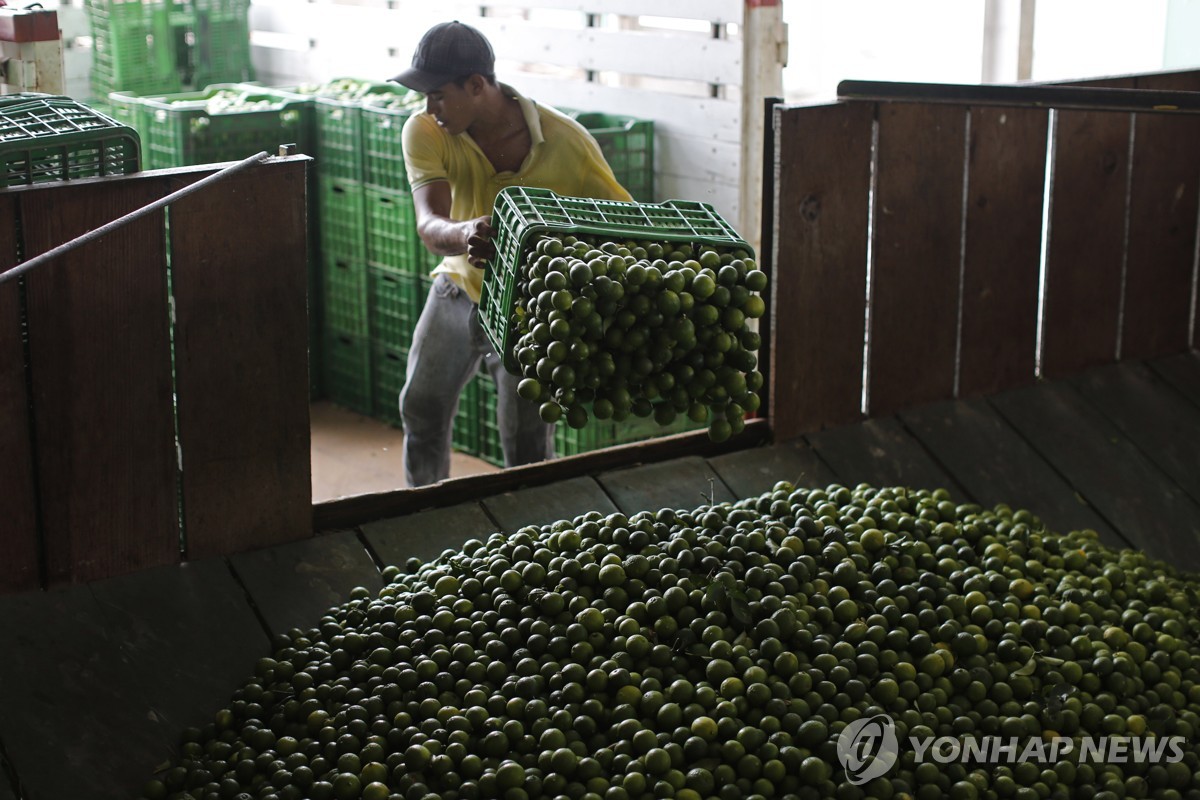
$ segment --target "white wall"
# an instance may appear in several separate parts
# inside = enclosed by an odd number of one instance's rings
[[[1010,51],[992,55],[993,63],[1003,64],[995,80],[1006,83],[1017,79],[1014,69],[1019,38],[1012,20],[1019,10],[1020,0],[994,0],[1002,13],[984,14],[989,0],[784,0],[784,19],[788,22],[792,44],[789,63],[784,72],[785,91],[794,100],[834,97],[838,81],[848,79],[974,83],[989,80],[983,68],[986,21],[990,19],[1006,28],[994,40]],[[1048,81],[1200,66],[1200,0],[1036,0],[1031,80]]]
[[[1167,0],[1166,37],[1164,59],[1164,67],[1170,69],[1190,67],[1200,64],[1200,0]]]

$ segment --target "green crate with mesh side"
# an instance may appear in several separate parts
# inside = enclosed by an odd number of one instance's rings
[[[199,87],[220,83],[254,80],[255,72],[251,59],[249,13],[249,2],[245,0],[192,0],[192,18],[188,51],[191,85]]]
[[[497,417],[497,396],[495,384],[489,373],[482,372],[475,379],[478,383],[478,442],[476,456],[496,466],[504,466],[504,458]]]
[[[0,97],[0,186],[13,186],[133,173],[140,169],[141,141],[136,130],[88,106],[66,97],[35,93],[20,93]]]
[[[368,338],[370,334],[368,318],[369,310],[368,289],[369,285],[367,268],[364,262],[326,256],[323,260],[323,268],[321,276],[321,309],[325,328],[359,337]]]
[[[372,354],[369,340],[365,337],[358,337],[345,333],[326,329],[322,338],[321,364],[324,395],[333,402],[354,412],[366,415],[372,415]]]
[[[410,190],[403,157],[401,133],[404,125],[412,114],[419,112],[420,108],[393,108],[381,106],[363,106],[362,113],[364,183],[368,186],[391,191],[406,192]]]
[[[318,192],[317,213],[320,246],[324,255],[367,263],[365,205],[363,188],[360,183],[340,178],[331,178],[321,173],[317,179]]]
[[[399,411],[399,395],[405,381],[408,355],[408,348],[390,347],[375,341],[372,347],[373,371],[372,407],[374,417],[400,428],[402,423]]]
[[[410,344],[414,328],[424,300],[419,294],[420,283],[419,276],[399,273],[371,266],[368,271],[369,289],[369,325],[371,338],[377,343],[391,347],[406,347]]]
[[[565,421],[560,421],[555,428],[555,448],[557,456],[569,456],[592,451],[611,446],[636,442],[687,431],[707,429],[707,423],[695,423],[684,414],[679,414],[671,424],[664,426],[658,424],[653,417],[640,418],[632,415],[620,422],[590,419],[585,427],[578,429],[571,428]]]
[[[146,165],[153,169],[241,160],[260,151],[276,153],[280,144],[296,144],[299,153],[312,155],[312,104],[310,99],[285,92],[244,84],[215,84],[201,91],[139,96]]]
[[[317,157],[323,174],[335,175],[365,181],[367,151],[364,116],[370,114],[373,124],[389,110],[413,101],[414,92],[398,84],[345,78],[333,80],[317,87],[302,87],[302,91],[313,92],[316,127]],[[379,188],[392,188],[385,184]]]
[[[479,407],[480,375],[476,374],[467,384],[460,396],[452,431],[452,448],[469,455],[477,455],[479,447]]]
[[[481,323],[494,348],[503,357],[505,368],[513,374],[520,374],[512,349],[516,342],[515,315],[517,285],[528,244],[535,235],[593,234],[617,240],[634,239],[662,242],[685,242],[725,249],[741,249],[752,257],[754,251],[708,203],[672,200],[659,204],[611,201],[562,196],[546,189],[514,186],[502,189],[497,196],[492,217],[496,254],[485,273],[479,307]]]
[[[169,9],[164,2],[116,2],[112,0],[87,0],[84,5],[92,38],[92,63],[88,78],[93,97],[103,99],[112,91],[147,92],[176,92],[183,87],[176,67],[177,58],[174,39],[170,34]]]
[[[420,242],[417,232],[412,197],[406,193],[386,190],[368,185],[364,188],[366,213],[367,261],[371,266],[409,274],[417,274],[421,269],[418,265],[418,250]]]
[[[567,114],[583,125],[597,141],[618,182],[629,192],[635,201],[651,203],[654,199],[654,121],[606,113],[566,110]]]

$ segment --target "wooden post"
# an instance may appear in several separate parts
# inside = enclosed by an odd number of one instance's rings
[[[787,63],[787,27],[783,22],[781,0],[746,0],[743,28],[743,76],[741,97],[742,107],[741,176],[739,184],[739,201],[740,217],[737,228],[758,253],[763,244],[759,239],[762,221],[761,200],[764,182],[763,169],[764,116],[761,112],[765,98],[783,95],[782,69]]]

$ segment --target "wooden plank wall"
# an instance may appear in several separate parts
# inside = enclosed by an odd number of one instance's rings
[[[21,313],[21,287],[15,282],[0,285],[0,421],[0,485],[3,489],[0,493],[0,586],[20,590],[36,588],[40,580],[40,546],[37,530],[37,512],[32,455],[32,441]],[[18,263],[16,202],[11,196],[0,196],[0,270],[9,269]]]
[[[151,214],[43,266],[25,277],[37,478],[48,584],[90,580],[178,560],[176,481],[167,288],[162,214]],[[95,182],[71,187],[65,193],[47,188],[20,196],[24,240],[30,255],[43,252],[160,198],[161,187],[148,180],[114,183]]]
[[[831,104],[776,108],[775,280],[772,336],[772,420],[777,439],[941,400],[989,394],[1126,358],[1151,358],[1195,348],[1195,281],[1200,170],[1200,115],[1164,114],[854,100]],[[1090,82],[1110,87],[1200,90],[1200,71]],[[1049,176],[1049,207],[1043,206]]]
[[[173,298],[166,268],[168,242],[163,211],[151,213],[0,286],[0,406],[5,418],[0,476],[5,487],[0,542],[0,592],[83,582],[180,561],[191,530],[198,553],[225,554],[312,535],[308,406],[304,180],[307,158],[292,158],[254,167],[224,187],[207,189],[180,204],[172,225]],[[29,258],[152,202],[215,171],[208,167],[16,189],[0,194],[0,265],[15,264],[18,244]],[[179,319],[172,356],[171,305]],[[175,400],[181,422],[177,449]],[[188,514],[181,532],[181,508]]]
[[[176,354],[187,554],[190,559],[223,554],[294,540],[311,534],[311,461],[308,393],[297,388],[308,385],[305,230],[304,188],[306,161],[296,160],[279,165],[268,182],[255,170],[231,178],[220,188],[222,201],[215,204],[207,194],[193,195],[174,205],[171,215],[172,263],[178,332]]]

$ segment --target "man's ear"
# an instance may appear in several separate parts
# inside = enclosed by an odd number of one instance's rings
[[[472,96],[479,96],[487,86],[487,81],[481,74],[473,74],[468,79],[465,87]]]

